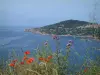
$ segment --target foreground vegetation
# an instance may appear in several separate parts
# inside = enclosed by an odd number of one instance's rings
[[[84,60],[84,62],[79,69],[80,70],[75,72],[70,70],[69,69],[69,63],[70,63],[68,59],[69,59],[69,57],[71,50],[71,46],[74,44],[72,40],[69,40],[66,46],[66,50],[64,50],[65,55],[64,53],[63,55],[63,51],[60,50],[59,45],[60,44],[59,41],[59,37],[55,35],[53,35],[53,38],[56,43],[56,52],[52,52],[52,51],[48,43],[48,41],[45,42],[42,48],[37,48],[35,53],[32,56],[32,52],[31,52],[28,50],[22,53],[24,53],[23,57],[20,56],[20,57],[15,54],[15,52],[13,52],[11,57],[8,61],[4,62],[3,60],[0,66],[0,75],[100,75],[100,66],[99,61],[100,63],[100,58],[98,55],[97,59],[93,60],[87,60],[89,59],[88,52],[87,50],[86,57]],[[74,68],[73,66],[72,68]]]

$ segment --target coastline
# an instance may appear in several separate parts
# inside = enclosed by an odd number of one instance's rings
[[[89,38],[100,41],[97,37],[93,37],[92,35],[73,35],[68,34],[64,35],[56,35],[59,36],[69,36],[67,37],[71,36],[77,38],[75,37],[79,37],[83,39]],[[44,32],[37,31],[33,32],[35,31],[27,31],[32,33],[35,34],[46,35],[50,35],[51,36],[56,34],[48,34]],[[26,30],[25,32],[27,32]]]
[[[71,36],[76,37],[89,38],[96,38],[92,36],[91,35],[87,35],[83,36],[84,35],[80,36],[82,35],[78,36],[80,35],[73,35],[68,34],[64,35],[56,35],[59,36]],[[38,32],[39,33],[36,32],[35,34],[45,35],[51,35],[51,36],[56,34],[50,34]],[[34,34],[33,32],[32,33]]]
[[[94,37],[91,35],[87,35],[83,36],[82,34],[82,36],[76,35],[56,35],[59,36],[64,36],[68,37],[71,36],[75,38],[80,37],[78,38],[85,39],[90,38],[94,40],[100,41],[100,39],[96,38],[98,37]],[[43,35],[51,35],[51,36],[55,34],[40,34]]]

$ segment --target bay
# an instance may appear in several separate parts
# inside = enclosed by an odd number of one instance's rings
[[[45,35],[33,34],[29,32],[24,32],[24,28],[0,28],[0,58],[8,59],[9,57],[9,52],[13,51],[14,48],[15,52],[21,56],[23,54],[21,50],[22,49],[24,50],[22,51],[31,50],[29,51],[34,52],[34,49],[36,49],[38,45],[41,46],[43,45],[46,40],[48,40],[48,42],[53,51],[55,52],[56,48],[56,44],[54,40],[53,38],[52,40],[52,36],[48,35]],[[93,60],[97,57],[95,56],[100,56],[100,41],[99,41],[89,38],[82,39],[81,37],[65,36],[59,36],[60,40],[59,39],[60,43],[60,46],[59,46],[62,51],[65,51],[66,49],[66,45],[70,39],[71,40],[73,41],[73,45],[72,45],[70,54],[69,58],[70,64],[77,64],[81,63],[81,65],[84,61],[85,55],[86,55],[86,51],[89,50],[88,56],[89,55],[91,60]]]

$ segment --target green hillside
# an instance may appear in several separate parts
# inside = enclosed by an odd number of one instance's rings
[[[79,26],[81,26],[89,24],[89,22],[82,21],[76,20],[65,20],[67,21],[63,21],[50,25],[48,25],[41,28],[52,28],[63,27],[64,26],[66,28],[73,28]]]
[[[65,20],[67,21],[62,21],[54,24],[45,26],[40,28],[39,30],[42,32],[44,32],[50,34],[56,34],[60,35],[67,34],[72,34],[70,35],[74,34],[75,34],[75,35],[80,33],[80,29],[76,27],[85,26],[89,24],[89,22],[82,21],[76,20]],[[73,32],[74,32],[74,33],[73,34]]]
[[[73,20],[65,20],[67,21],[62,21],[54,24],[48,25],[38,28],[33,28],[31,31],[30,29],[27,31],[35,33],[49,34],[64,35],[68,35],[83,36],[91,36],[100,38],[100,34],[99,36],[100,32],[100,25],[96,24],[98,23],[93,24],[95,23],[90,23],[85,21]]]

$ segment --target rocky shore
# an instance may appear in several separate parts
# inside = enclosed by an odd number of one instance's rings
[[[54,35],[52,34],[48,34],[44,32],[40,32],[39,30],[32,29],[31,28],[23,30],[26,32],[30,32],[34,34],[47,35]],[[60,36],[71,36],[84,38],[95,38],[96,40],[96,37],[94,37],[91,35],[83,35],[85,36],[81,35],[73,35],[68,34],[64,35],[57,35]]]

